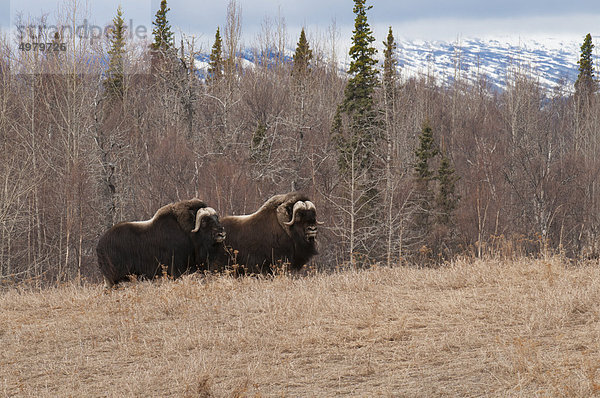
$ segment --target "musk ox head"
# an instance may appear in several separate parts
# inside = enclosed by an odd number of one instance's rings
[[[194,227],[191,231],[192,235],[197,235],[198,240],[212,242],[214,246],[220,244],[225,240],[226,234],[222,225],[220,224],[217,212],[210,207],[199,208],[196,214]]]
[[[316,221],[316,206],[309,200],[297,200],[293,198],[278,206],[277,211],[277,217],[279,222],[282,227],[290,236],[296,240],[302,240],[307,244],[314,245],[317,235],[317,226],[324,223]]]

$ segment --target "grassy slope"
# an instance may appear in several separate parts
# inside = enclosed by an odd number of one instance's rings
[[[0,394],[26,396],[331,396],[345,393],[354,396],[589,396],[600,393],[600,274],[597,266],[565,267],[558,259],[544,260],[460,262],[438,270],[403,268],[351,271],[300,278],[278,277],[273,280],[187,277],[174,282],[136,283],[105,295],[101,286],[66,286],[34,292],[14,289],[0,294]]]

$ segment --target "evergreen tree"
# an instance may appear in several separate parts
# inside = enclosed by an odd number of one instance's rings
[[[212,81],[218,81],[222,78],[223,74],[223,70],[224,64],[222,53],[222,41],[219,28],[217,28],[215,39],[209,59],[208,78]]]
[[[419,137],[419,145],[415,152],[416,161],[414,165],[414,173],[413,177],[414,185],[414,225],[418,236],[425,239],[427,238],[432,228],[431,215],[433,208],[433,202],[434,196],[430,183],[434,178],[434,173],[431,169],[431,163],[433,159],[438,153],[434,140],[432,128],[427,120],[423,125],[421,133]]]
[[[121,6],[118,6],[117,13],[113,20],[113,28],[110,32],[110,48],[108,52],[110,58],[108,67],[103,84],[106,92],[109,97],[122,99],[124,92],[124,59],[123,61],[125,42],[125,26]]]
[[[299,40],[293,58],[293,63],[292,76],[297,78],[301,78],[305,76],[308,71],[310,63],[312,59],[313,55],[306,37],[304,28],[302,28]]]
[[[455,171],[446,153],[441,153],[441,159],[437,174],[437,179],[439,183],[439,190],[436,198],[437,216],[437,223],[449,227],[452,215],[460,198],[455,191],[455,184],[459,178],[455,175]]]
[[[348,72],[350,77],[346,83],[343,102],[338,106],[331,128],[331,136],[338,152],[338,168],[342,183],[340,187],[341,193],[340,199],[343,203],[344,215],[342,219],[344,224],[342,235],[346,240],[350,261],[353,266],[357,266],[357,260],[364,261],[368,258],[359,253],[373,253],[370,247],[377,244],[378,226],[374,226],[373,219],[379,217],[380,201],[378,186],[380,179],[375,168],[375,155],[377,139],[380,133],[380,125],[374,103],[374,91],[378,82],[375,56],[377,51],[372,45],[375,39],[367,21],[366,13],[371,7],[365,6],[365,0],[354,0],[355,25],[349,54],[351,61]]]
[[[438,154],[438,150],[435,148],[435,144],[432,129],[430,126],[429,121],[425,121],[422,127],[421,133],[419,137],[419,146],[415,151],[416,161],[414,167],[414,175],[415,181],[418,187],[422,187],[421,191],[429,190],[429,183],[432,179],[434,174],[430,167],[430,161]]]
[[[260,163],[266,160],[268,156],[269,147],[266,141],[266,137],[267,127],[262,121],[258,123],[257,127],[252,136],[251,149],[251,158],[256,162]]]
[[[174,46],[174,35],[171,31],[171,28],[166,15],[170,8],[167,8],[167,0],[162,0],[160,5],[160,9],[156,12],[156,18],[153,22],[154,27],[152,32],[154,36],[154,41],[152,44],[152,48],[155,50],[161,50],[166,51]]]
[[[376,112],[374,108],[373,93],[377,84],[376,51],[372,44],[375,39],[368,23],[366,13],[372,6],[365,6],[366,0],[354,0],[355,5],[353,10],[356,15],[352,40],[353,44],[349,51],[351,61],[348,73],[351,77],[346,85],[344,101],[340,106],[339,112],[345,113],[348,117],[348,134],[344,134],[340,124],[331,128],[340,153],[340,164],[348,162],[350,157],[358,161],[357,165],[361,169],[367,168],[371,165],[377,132]]]
[[[384,54],[383,77],[382,81],[385,92],[386,98],[388,100],[393,96],[397,78],[397,73],[396,69],[397,65],[397,61],[395,57],[395,53],[397,46],[393,34],[391,25],[386,39],[383,43],[385,47]]]
[[[342,175],[348,174],[348,167],[350,166],[344,154],[348,152],[348,149],[344,147],[346,147],[346,140],[343,131],[344,128],[342,118],[342,107],[338,106],[332,122],[332,139],[341,155],[338,158],[338,169]]]
[[[455,184],[459,179],[446,153],[437,149],[432,129],[428,121],[423,124],[419,140],[419,144],[415,152],[415,158],[413,179],[414,189],[413,212],[412,217],[415,247],[422,259],[427,261],[431,260],[438,261],[444,259],[452,246],[453,232],[451,227],[452,217],[460,198],[456,191]],[[433,170],[434,162],[438,164],[437,171]],[[437,255],[432,259],[431,254]]]
[[[375,40],[367,20],[366,11],[372,8],[372,6],[366,7],[365,4],[366,0],[355,0],[354,13],[356,14],[355,23],[352,40],[353,44],[349,51],[349,55],[352,60],[348,72],[352,77],[348,82],[345,89],[345,99],[343,105],[346,112],[350,114],[354,114],[356,119],[363,124],[373,121],[368,119],[373,117],[373,95],[374,89],[377,83],[377,76],[378,72],[375,66],[377,62],[375,57],[377,51],[371,44]]]
[[[390,25],[387,39],[383,42],[384,48],[383,77],[382,78],[383,98],[384,102],[382,107],[385,123],[384,129],[385,147],[384,166],[385,172],[384,176],[385,186],[384,196],[385,212],[384,210],[385,220],[383,226],[385,231],[386,239],[386,260],[389,266],[392,262],[392,255],[396,231],[395,222],[396,206],[394,198],[395,184],[397,177],[393,171],[394,147],[394,141],[398,141],[398,136],[396,132],[398,112],[396,110],[396,100],[398,92],[397,87],[397,72],[396,68],[397,62],[395,55],[396,47],[396,43]]]
[[[576,93],[581,94],[591,94],[597,92],[597,83],[594,78],[593,59],[592,60],[594,46],[592,43],[592,38],[590,33],[588,32],[581,47],[581,54],[579,62],[578,60],[579,70],[579,74],[575,84]]]
[[[303,153],[304,137],[306,122],[308,89],[311,63],[313,57],[313,53],[309,46],[306,36],[304,28],[302,28],[295,52],[293,56],[293,64],[291,73],[293,88],[293,105],[294,109],[293,118],[294,123],[297,127],[297,143],[295,146],[295,155],[293,159],[292,167],[297,178],[300,178],[302,171],[302,156],[299,155]],[[295,179],[292,183],[295,184]]]

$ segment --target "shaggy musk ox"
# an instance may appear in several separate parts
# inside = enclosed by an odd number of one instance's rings
[[[244,266],[247,272],[254,273],[269,273],[273,264],[289,263],[292,270],[300,270],[314,255],[318,254],[316,244],[317,224],[323,224],[316,221],[316,207],[305,195],[295,192],[274,196],[265,202],[255,213],[248,215],[223,217],[221,222],[226,232],[225,245],[228,249],[228,255],[223,265],[228,266],[236,264]]]
[[[163,273],[163,268],[169,276],[177,277],[188,271],[194,271],[208,265],[218,251],[222,251],[225,234],[215,211],[197,198],[166,205],[159,209],[149,221],[122,222],[112,227],[101,237],[97,246],[98,264],[104,278],[106,288],[126,279],[129,274],[147,278],[152,278]]]

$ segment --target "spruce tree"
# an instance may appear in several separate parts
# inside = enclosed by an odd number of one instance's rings
[[[455,184],[459,178],[455,173],[455,171],[446,153],[442,152],[436,179],[439,181],[439,190],[436,198],[437,222],[439,225],[450,226],[450,222],[454,211],[460,198],[456,193]]]
[[[297,127],[297,145],[295,145],[295,155],[293,158],[293,169],[297,178],[300,178],[302,171],[302,156],[298,156],[303,152],[304,138],[304,134],[306,130],[307,99],[311,62],[313,57],[313,53],[309,46],[304,27],[302,28],[295,52],[293,56],[293,62],[291,74],[292,78],[293,90],[294,123]]]
[[[433,208],[434,195],[430,183],[434,178],[434,173],[431,169],[431,163],[433,159],[438,153],[435,143],[432,129],[428,121],[425,121],[422,127],[421,133],[419,137],[419,145],[415,152],[415,160],[413,177],[414,187],[414,207],[415,207],[413,220],[415,229],[419,237],[426,240],[433,226],[431,215]]]
[[[386,97],[389,100],[393,96],[397,78],[397,73],[396,69],[397,65],[397,61],[395,57],[395,53],[397,46],[393,34],[391,25],[385,42],[383,42],[385,48],[384,53],[383,76],[382,81]]]
[[[430,167],[430,161],[438,154],[438,150],[435,147],[435,143],[432,129],[428,121],[425,121],[422,127],[421,133],[419,137],[419,145],[415,152],[416,161],[414,165],[414,178],[417,186],[424,189],[418,189],[421,191],[429,190],[429,183],[432,179],[434,174]]]
[[[208,79],[215,82],[220,80],[223,75],[223,71],[224,63],[222,53],[222,41],[219,28],[216,30],[215,39],[209,59],[208,75]]]
[[[367,20],[366,11],[370,10],[372,6],[365,7],[366,0],[354,0],[355,4],[353,11],[356,15],[352,41],[353,44],[349,51],[349,55],[352,60],[348,72],[352,77],[348,82],[345,89],[345,99],[343,104],[345,112],[353,114],[357,122],[361,124],[367,124],[372,121],[374,115],[373,108],[373,94],[377,81],[377,76],[378,72],[375,66],[377,62],[375,58],[377,51],[372,45],[374,38]]]
[[[452,245],[453,234],[452,229],[452,216],[460,198],[456,191],[455,183],[459,180],[449,158],[444,151],[438,150],[430,124],[427,120],[423,125],[419,140],[419,144],[415,152],[413,183],[414,194],[412,218],[416,248],[423,260],[432,260],[431,254],[436,254],[435,261],[439,261],[449,254],[448,250]],[[437,171],[433,170],[436,162],[438,166]]]
[[[348,167],[350,167],[349,163],[344,155],[348,150],[346,147],[346,140],[344,134],[344,127],[342,119],[342,107],[339,105],[333,118],[331,132],[332,136],[332,140],[335,144],[340,154],[338,158],[338,169],[341,174],[344,175],[348,174]]]
[[[588,32],[581,47],[581,54],[579,62],[578,60],[579,70],[579,74],[575,84],[576,94],[594,94],[597,90],[597,83],[594,78],[593,59],[592,60],[594,46],[592,43],[592,38],[590,33]]]
[[[257,127],[252,136],[251,147],[251,157],[255,162],[260,163],[266,160],[268,156],[269,147],[266,141],[267,126],[263,121],[259,121]]]
[[[374,103],[374,91],[378,83],[375,54],[377,50],[371,45],[375,40],[368,23],[366,13],[371,7],[365,5],[366,0],[354,0],[355,25],[349,55],[351,60],[348,72],[350,77],[345,86],[343,102],[338,106],[331,128],[331,137],[338,153],[338,168],[341,181],[340,188],[340,197],[344,211],[342,221],[345,225],[343,234],[347,240],[347,247],[351,264],[357,267],[357,260],[366,257],[361,255],[361,251],[373,253],[370,247],[377,243],[377,227],[373,228],[373,220],[379,217],[380,201],[378,186],[380,179],[375,166],[375,155],[377,139],[380,134],[380,125]]]
[[[299,40],[293,58],[293,63],[292,76],[300,79],[305,76],[309,69],[310,62],[313,56],[312,51],[309,47],[309,44],[306,38],[305,32],[304,28],[302,28]]]
[[[383,42],[384,48],[383,76],[382,78],[383,98],[384,102],[382,107],[385,123],[384,129],[385,145],[384,167],[385,169],[385,189],[384,194],[385,202],[385,219],[384,226],[386,238],[386,254],[387,264],[391,266],[392,260],[392,255],[396,230],[394,217],[395,211],[394,191],[395,181],[397,177],[393,171],[393,153],[394,141],[399,140],[395,131],[397,124],[396,100],[397,96],[397,61],[395,56],[396,44],[390,25],[386,41]]]
[[[348,118],[348,134],[345,134],[340,124],[332,126],[332,132],[337,143],[340,156],[340,164],[348,163],[351,156],[353,162],[358,161],[357,165],[362,171],[372,164],[373,153],[377,135],[376,112],[374,108],[373,94],[378,81],[375,56],[377,51],[372,45],[375,39],[368,23],[366,13],[372,6],[365,6],[366,0],[354,0],[355,26],[352,39],[353,44],[349,51],[351,61],[348,72],[351,77],[346,84],[344,95],[344,100],[339,107],[339,112],[346,114]]]
[[[155,50],[159,50],[166,51],[174,46],[174,35],[171,31],[171,28],[166,15],[170,8],[167,7],[167,0],[161,0],[160,9],[156,12],[155,20],[153,23],[154,27],[152,32],[154,36],[154,41],[151,46]]]
[[[124,62],[123,58],[125,50],[125,26],[121,6],[119,6],[116,15],[113,20],[113,27],[110,32],[110,48],[108,52],[110,59],[103,83],[105,91],[109,97],[114,98],[122,99],[124,92]]]

